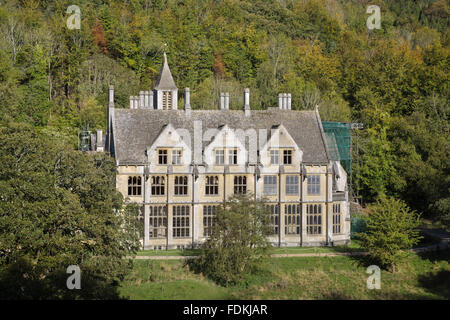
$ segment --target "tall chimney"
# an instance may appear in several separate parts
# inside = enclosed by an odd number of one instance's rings
[[[139,94],[139,108],[144,108],[145,106],[145,93],[144,91],[140,91]]]
[[[291,98],[291,93],[288,93],[288,97],[287,101],[288,99],[287,108],[289,110],[291,110],[291,100],[292,96]]]
[[[136,109],[140,108],[140,100],[139,96],[135,96],[134,98],[135,100],[134,104],[134,108]]]
[[[142,107],[147,108],[149,107],[149,91],[144,91],[144,106]]]
[[[130,96],[129,100],[130,98],[130,109],[134,109],[134,97],[132,96]]]
[[[102,130],[97,130],[96,143],[96,150],[94,150],[98,152],[102,152],[104,151],[103,142]]]
[[[250,116],[250,100],[249,102],[250,96],[250,92],[249,88],[246,88],[244,91],[244,108],[245,116],[248,117]]]
[[[190,101],[190,90],[189,88],[185,88],[185,103],[184,108],[186,112],[186,113],[190,115],[191,108]]]
[[[284,94],[280,93],[278,95],[278,101],[279,109],[283,109],[283,95]]]
[[[109,87],[109,107],[114,107],[114,87],[115,86],[111,85]]]
[[[150,109],[154,109],[154,95],[153,91],[150,91],[149,100],[150,106],[149,104]]]
[[[225,109],[229,110],[229,94],[227,91],[225,94]]]
[[[222,93],[221,91],[220,96],[220,109],[223,110],[225,109],[225,93]]]

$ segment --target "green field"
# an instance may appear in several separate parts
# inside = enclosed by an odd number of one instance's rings
[[[283,254],[306,253],[324,253],[347,252],[357,252],[364,251],[360,244],[359,240],[352,240],[348,246],[341,245],[332,247],[275,247],[271,248],[271,254]],[[197,249],[192,249],[178,250],[175,249],[171,250],[142,250],[137,253],[138,256],[193,256],[198,255],[200,251]],[[440,240],[427,235],[421,234],[423,237],[416,247],[424,246],[438,243]]]
[[[333,257],[272,258],[254,274],[246,278],[243,284],[237,286],[221,287],[200,274],[195,274],[180,260],[157,261],[153,260],[135,260],[133,271],[122,284],[120,292],[124,298],[135,299],[289,299],[450,299],[450,250],[420,255],[410,254],[407,260],[399,266],[398,271],[394,274],[382,270],[380,290],[367,290],[366,285],[366,280],[368,276],[365,272],[366,268],[360,257],[349,257],[345,256]]]
[[[358,242],[354,241],[347,247],[345,246],[325,247],[287,247],[279,248],[277,247],[271,248],[271,253],[276,254],[303,253],[323,253],[346,252],[350,252],[363,251],[360,246]],[[186,249],[184,250],[142,250],[137,253],[138,256],[190,256],[199,255],[199,249]]]

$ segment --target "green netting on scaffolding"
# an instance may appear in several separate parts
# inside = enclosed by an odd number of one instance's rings
[[[323,121],[322,126],[325,133],[328,148],[330,156],[332,160],[340,161],[341,164],[348,174],[350,173],[351,167],[350,144],[351,146],[350,129],[350,123],[335,122],[331,122]]]

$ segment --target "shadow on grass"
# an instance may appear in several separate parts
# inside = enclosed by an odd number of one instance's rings
[[[26,259],[19,259],[14,263],[10,264],[0,269],[0,300],[77,300],[84,299],[125,300],[120,297],[118,281],[109,281],[97,272],[91,272],[84,267],[80,282],[81,289],[67,289],[67,280],[71,275],[67,274],[66,270],[60,269],[49,272],[44,268],[40,268]]]
[[[429,260],[433,262],[442,261],[442,260],[446,261],[450,261],[450,248],[446,248],[448,249],[441,249],[429,251],[419,252],[418,255],[423,259]]]
[[[431,293],[435,294],[439,296],[443,299],[450,299],[450,270],[441,270],[436,272],[430,272],[424,275],[419,275],[419,284],[426,290]]]

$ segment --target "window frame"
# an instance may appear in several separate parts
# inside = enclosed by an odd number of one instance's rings
[[[341,234],[342,232],[342,219],[341,204],[339,203],[333,203],[333,207],[332,212],[333,216],[332,221],[332,230],[333,234]]]
[[[228,160],[228,164],[231,165],[237,165],[238,159],[238,149],[229,149],[227,150]]]
[[[159,239],[167,237],[168,223],[167,206],[165,205],[151,205],[149,212],[149,239]]]
[[[273,165],[280,165],[280,150],[276,149],[271,149],[269,153],[270,159],[270,164]],[[275,162],[272,160],[277,159],[277,161]]]
[[[158,164],[161,165],[167,165],[168,163],[168,156],[169,154],[168,149],[157,149],[158,160]],[[163,159],[165,159],[165,161],[160,161]],[[164,153],[166,154],[161,154]]]
[[[206,175],[205,180],[205,195],[208,196],[215,196],[219,195],[219,176],[215,175]]]
[[[283,152],[283,164],[286,165],[292,165],[293,159],[293,150],[291,149],[284,149]],[[285,161],[288,159],[289,159],[289,161]]]
[[[300,235],[301,233],[301,218],[302,208],[301,204],[297,203],[293,203],[291,204],[285,204],[284,207],[285,229],[285,235]]]
[[[191,223],[190,214],[190,205],[173,205],[172,208],[172,238],[189,238],[190,236]]]
[[[298,175],[286,175],[285,184],[285,194],[291,196],[295,195],[293,196],[299,195],[299,182],[300,180]],[[297,181],[294,183],[291,181],[288,180],[293,179]],[[296,190],[297,191],[292,191],[292,189]]]
[[[212,228],[215,226],[217,210],[218,205],[203,205],[203,237],[210,237],[212,232]]]
[[[307,175],[307,194],[310,195],[320,195],[321,193],[321,179],[320,175],[316,174],[312,175]]]
[[[322,215],[322,204],[307,204],[306,207],[306,224],[307,235],[312,236],[316,236],[321,235],[323,234],[323,230],[322,226],[323,222]]]
[[[270,217],[269,221],[270,231],[271,229],[269,236],[277,236],[279,235],[280,225],[280,205],[278,204],[268,204],[267,207],[269,207],[270,213],[269,217]]]
[[[138,175],[132,175],[128,176],[128,191],[127,195],[130,196],[142,196],[142,177]]]
[[[171,155],[172,165],[181,165],[182,163],[182,149],[174,149],[171,151]]]
[[[236,194],[247,194],[247,176],[243,175],[234,175],[233,182],[233,193]]]
[[[276,175],[264,175],[263,178],[263,194],[266,196],[273,196],[278,194],[278,180]]]
[[[177,175],[175,176],[174,177],[174,196],[186,196],[188,195],[188,191],[189,181],[188,176],[184,175]]]
[[[150,189],[152,197],[153,196],[163,196],[166,194],[165,191],[166,186],[165,181],[165,176],[163,175],[152,175],[151,178],[151,185]]]
[[[225,150],[223,149],[216,149],[214,150],[215,154],[215,165],[225,165]],[[220,155],[217,153],[221,152],[222,154]],[[221,159],[221,161],[216,161],[219,159]]]

